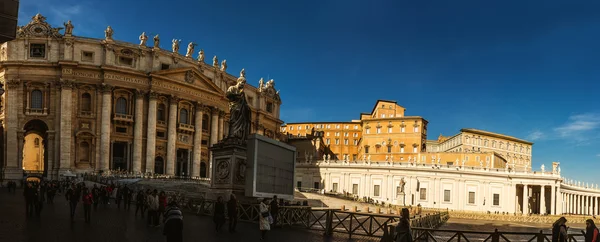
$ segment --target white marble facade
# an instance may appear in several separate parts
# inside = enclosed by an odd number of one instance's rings
[[[548,214],[564,214],[562,213],[593,215],[599,214],[600,190],[596,188],[568,184],[557,171],[517,172],[500,169],[482,169],[478,167],[438,166],[404,163],[389,164],[385,162],[358,163],[336,162],[305,163],[297,164],[295,183],[297,187],[316,189],[325,192],[350,193],[360,198],[367,197],[388,204],[420,206],[429,208],[450,209],[450,210],[518,214]],[[405,201],[402,200],[400,185],[403,179],[405,183],[404,191]]]

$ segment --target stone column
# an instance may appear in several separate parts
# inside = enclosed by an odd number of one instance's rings
[[[204,106],[199,103],[196,104],[195,121],[194,143],[193,150],[193,161],[191,175],[195,177],[199,177],[200,175],[201,150],[202,132],[202,119]]]
[[[224,135],[224,117],[225,113],[222,111],[219,112],[218,121],[218,139],[219,141],[223,139]]]
[[[59,179],[58,174],[55,174],[54,154],[55,146],[54,148],[55,131],[49,131],[51,130],[47,131],[47,139],[46,144],[48,152],[48,160],[47,158],[48,166],[47,164],[48,169],[47,173],[51,180],[52,179]]]
[[[554,186],[551,186],[551,204],[550,213],[551,215],[555,215],[556,213],[556,201],[559,200],[560,202],[560,193],[556,193],[556,186],[552,185]]]
[[[167,155],[166,174],[171,176],[175,175],[176,149],[177,135],[177,121],[178,103],[179,99],[175,97],[171,97],[169,111],[168,128],[167,151]]]
[[[19,110],[17,105],[20,101],[19,90],[22,86],[22,82],[17,79],[7,80],[5,86],[6,90],[5,97],[5,125],[6,137],[5,141],[6,145],[6,155],[5,153],[7,172],[9,168],[15,173],[19,172],[17,168],[20,159],[17,153],[18,151],[18,143],[17,130],[23,129],[19,125],[18,118]],[[18,179],[22,178],[22,173],[20,174],[11,174],[11,177],[4,177],[10,179]]]
[[[105,172],[109,170],[110,165],[109,167],[111,148],[110,138],[111,132],[111,119],[112,97],[112,86],[106,85],[104,84],[102,87],[102,101],[101,122],[100,153],[100,169],[105,171]]]
[[[540,187],[540,214],[542,215],[546,213],[546,204],[545,191],[545,187],[546,186],[542,185]]]
[[[70,168],[71,163],[71,159],[72,131],[73,128],[72,123],[72,85],[71,81],[67,80],[60,80],[61,96],[61,102],[60,109],[61,107],[60,130],[60,173],[65,172],[65,170]]]
[[[154,173],[155,150],[156,148],[156,139],[157,105],[157,94],[154,92],[149,92],[149,104],[147,120],[147,128],[146,163],[146,167],[145,171],[148,173]]]
[[[22,171],[23,165],[23,159],[24,145],[25,141],[24,138],[25,134],[25,130],[21,130],[17,131],[17,143],[18,145],[17,156],[19,160],[19,162],[17,168]]]
[[[522,206],[522,212],[525,216],[526,215],[529,213],[528,202],[529,201],[528,196],[528,187],[525,183],[525,185],[523,185],[523,193],[522,197],[523,201],[522,200],[523,205]]]
[[[144,96],[144,92],[137,89],[136,94],[136,98],[134,124],[134,129],[133,152],[133,170],[132,168],[133,173],[137,174],[142,172],[141,168],[142,162],[142,153],[143,131],[143,116]]]
[[[598,202],[598,197],[594,197],[595,202],[596,204],[594,212],[594,215],[598,215],[599,213],[599,207],[600,207],[598,203],[599,201]]]
[[[218,138],[219,118],[219,111],[215,106],[212,110],[211,115],[212,113],[211,121],[210,140],[210,144],[211,146],[217,143],[218,142]]]

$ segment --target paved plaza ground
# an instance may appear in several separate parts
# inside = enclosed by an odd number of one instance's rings
[[[146,220],[134,216],[135,207],[133,204],[130,211],[119,210],[112,204],[107,208],[99,207],[97,212],[92,212],[92,220],[91,224],[84,223],[82,205],[78,204],[75,222],[71,223],[69,217],[69,206],[64,196],[58,194],[53,205],[45,205],[40,218],[25,218],[25,205],[22,189],[17,189],[16,194],[8,194],[6,188],[1,188],[0,193],[0,241],[15,242],[36,241],[55,242],[123,242],[127,241],[142,242],[166,241],[162,235],[162,228],[151,228],[146,226]],[[260,241],[259,236],[258,224],[242,222],[238,223],[238,231],[234,235],[222,230],[219,234],[215,231],[211,217],[199,216],[184,212],[184,241],[204,241],[208,242],[219,241]],[[311,231],[303,229],[287,228],[271,230],[266,241],[302,242],[319,241],[349,241],[346,235],[339,234],[333,238],[324,238],[320,231]],[[368,241],[370,240],[358,239],[350,241]]]

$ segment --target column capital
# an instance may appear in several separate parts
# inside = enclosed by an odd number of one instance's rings
[[[138,89],[137,90],[136,88],[135,93],[137,99],[144,98],[147,93],[147,91]]]
[[[73,81],[68,79],[65,79],[61,78],[60,80],[56,82],[57,86],[61,89],[72,89],[74,85]]]
[[[102,93],[108,93],[112,92],[113,88],[113,86],[103,83],[101,84],[100,84],[98,88],[99,88],[99,91],[100,89]]]
[[[172,105],[173,104],[176,104],[182,99],[174,95],[171,95],[169,98],[169,99]]]
[[[220,111],[218,108],[218,107],[213,106],[212,108],[211,106],[211,113],[214,115],[218,115]]]
[[[159,95],[158,93],[153,91],[149,91],[148,94],[148,95],[150,99],[157,99]]]
[[[6,81],[6,85],[10,88],[15,88],[22,84],[21,80],[19,79],[10,79]]]
[[[219,111],[219,118],[224,118],[226,113],[224,111],[220,110]]]

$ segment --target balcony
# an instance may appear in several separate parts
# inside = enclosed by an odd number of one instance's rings
[[[113,117],[113,121],[119,123],[130,124],[134,122],[133,117],[133,115],[125,114],[123,114],[115,113]]]
[[[166,126],[166,122],[163,120],[157,120],[157,125],[164,126]]]
[[[178,130],[179,132],[188,133],[193,133],[194,131],[194,125],[187,124],[181,123],[179,123],[178,126]]]
[[[44,116],[48,115],[47,109],[45,108],[40,109],[38,108],[27,108],[26,111],[26,115],[40,116]]]
[[[80,116],[83,117],[93,117],[93,112],[91,111],[80,111]]]

